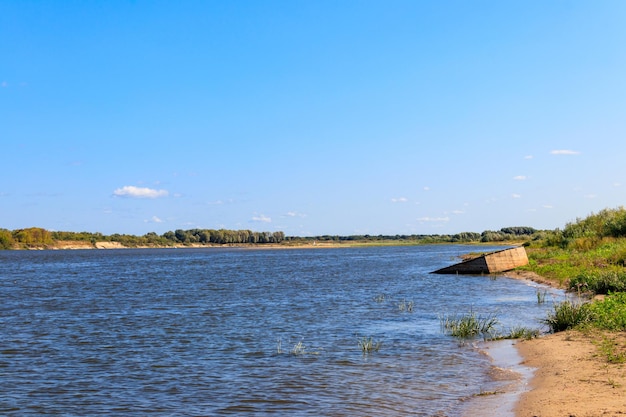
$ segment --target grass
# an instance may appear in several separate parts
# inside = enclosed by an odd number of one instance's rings
[[[575,290],[580,293],[587,292],[594,294],[608,294],[612,292],[622,292],[626,291],[626,273],[621,266],[619,270],[612,269],[604,270],[598,270],[584,271],[578,274],[571,279],[569,284],[570,290]]]
[[[534,329],[518,326],[520,327],[513,327],[510,332],[509,335],[504,338],[508,339],[518,339],[529,340],[538,337],[540,333],[539,329]]]
[[[626,262],[626,238],[602,237],[584,238],[580,237],[566,242],[561,241],[558,246],[549,245],[545,242],[535,242],[526,248],[529,259],[529,264],[521,269],[532,271],[566,288],[594,293],[607,293],[611,291],[626,291],[626,276],[624,269]]]
[[[556,332],[568,330],[587,323],[591,322],[592,317],[587,303],[577,302],[567,300],[560,303],[554,304],[553,309],[543,321],[550,328],[551,332]]]
[[[537,303],[540,304],[544,304],[547,294],[547,290],[542,291],[538,290],[537,291]]]
[[[549,326],[551,332],[557,332],[577,328],[591,328],[610,331],[626,331],[626,292],[615,293],[610,294],[603,299],[591,302],[574,302],[568,300],[554,305],[552,313],[551,311],[543,322]]]
[[[291,354],[296,355],[301,355],[306,353],[306,348],[303,342],[304,341],[299,341],[299,342],[295,344],[291,351]]]
[[[615,331],[626,331],[626,293],[620,293],[610,294],[600,301],[596,301],[588,304],[588,309],[592,319],[593,326],[602,330]]]
[[[619,364],[626,363],[626,352],[623,350],[624,348],[612,338],[606,336],[603,336],[601,341],[597,342],[600,354],[604,357],[607,362],[613,364]]]
[[[378,303],[381,303],[385,301],[387,297],[386,296],[384,293],[379,293],[381,294],[377,294],[374,298],[374,301]]]
[[[474,311],[470,310],[467,314],[459,316],[441,316],[440,321],[441,327],[444,332],[452,336],[462,338],[472,338],[477,336],[481,336],[487,339],[494,338],[497,332],[496,326],[499,322],[496,316],[492,314],[485,316],[477,315]]]
[[[401,312],[413,312],[414,307],[414,303],[415,302],[411,301],[402,300],[399,304],[398,302],[398,307]]]
[[[292,348],[289,353],[296,356],[308,354],[309,355],[317,355],[321,353],[318,351],[311,351],[307,350],[305,345],[302,340],[295,344]],[[279,337],[277,340],[277,349],[276,347],[277,354],[283,354],[282,345],[282,341]]]
[[[382,346],[382,342],[378,341],[373,341],[375,340],[371,337],[361,337],[358,341],[359,348],[362,350],[363,354],[368,354],[374,352],[378,352],[381,346]]]

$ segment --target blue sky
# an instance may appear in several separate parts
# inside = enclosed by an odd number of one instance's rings
[[[56,230],[138,234],[196,228],[252,229],[304,236],[327,234],[428,234],[494,230],[513,225],[552,229],[601,209],[622,206],[626,201],[626,2],[620,1],[179,1],[15,1],[0,1],[0,144],[3,172],[0,178],[0,227],[14,229],[35,226]]]

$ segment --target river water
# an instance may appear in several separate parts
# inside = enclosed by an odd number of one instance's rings
[[[464,343],[441,332],[440,317],[471,312],[498,315],[503,333],[513,326],[540,328],[539,320],[563,294],[528,282],[483,276],[434,275],[428,272],[453,263],[459,254],[502,248],[453,245],[432,246],[274,250],[213,249],[151,249],[51,251],[0,251],[0,415],[13,416],[57,415],[182,416],[462,416],[466,400],[495,386],[489,375],[490,360],[470,343]],[[378,351],[364,354],[358,343],[368,339],[381,344]],[[545,304],[537,303],[537,292],[548,290]]]

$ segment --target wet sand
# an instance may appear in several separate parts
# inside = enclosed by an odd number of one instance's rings
[[[522,364],[523,360],[515,346],[516,341],[510,340],[483,342],[478,347],[480,351],[489,357],[492,363],[490,375],[494,381],[493,388],[473,398],[469,403],[462,415],[466,417],[483,417],[487,416],[498,417],[515,417],[515,408],[521,394],[527,390],[534,370]]]
[[[610,363],[602,352],[601,345],[611,346],[614,353],[626,355],[626,333],[620,333],[567,331],[543,336],[537,339],[513,342],[508,345],[486,345],[485,352],[493,358],[495,369],[501,368],[512,372],[518,379],[513,376],[503,384],[502,392],[497,392],[490,396],[482,396],[475,399],[464,415],[466,417],[490,416],[505,417],[626,417],[626,363]],[[536,282],[557,286],[535,274],[523,271],[516,272],[506,275],[518,279],[530,279]],[[515,349],[517,356],[510,351]]]

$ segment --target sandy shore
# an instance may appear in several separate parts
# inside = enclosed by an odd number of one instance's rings
[[[626,416],[626,364],[609,363],[606,356],[602,354],[600,347],[603,343],[616,343],[617,351],[623,351],[626,336],[622,334],[596,333],[589,335],[574,331],[569,331],[546,336],[535,340],[519,342],[515,345],[523,358],[522,364],[534,368],[535,372],[528,390],[523,393],[515,408],[515,415],[519,417],[544,417],[569,416],[584,417],[607,416]]]
[[[626,364],[609,362],[601,347],[612,345],[613,352],[626,355],[626,334],[594,332],[586,334],[578,331],[568,331],[541,337],[537,339],[516,342],[515,346],[521,358],[519,365],[511,367],[513,371],[524,373],[523,369],[529,369],[532,375],[522,376],[523,387],[512,385],[514,393],[518,398],[511,412],[517,417],[571,417],[626,416]],[[506,275],[520,279],[529,279],[543,284],[556,285],[535,274],[523,271],[516,271]]]

